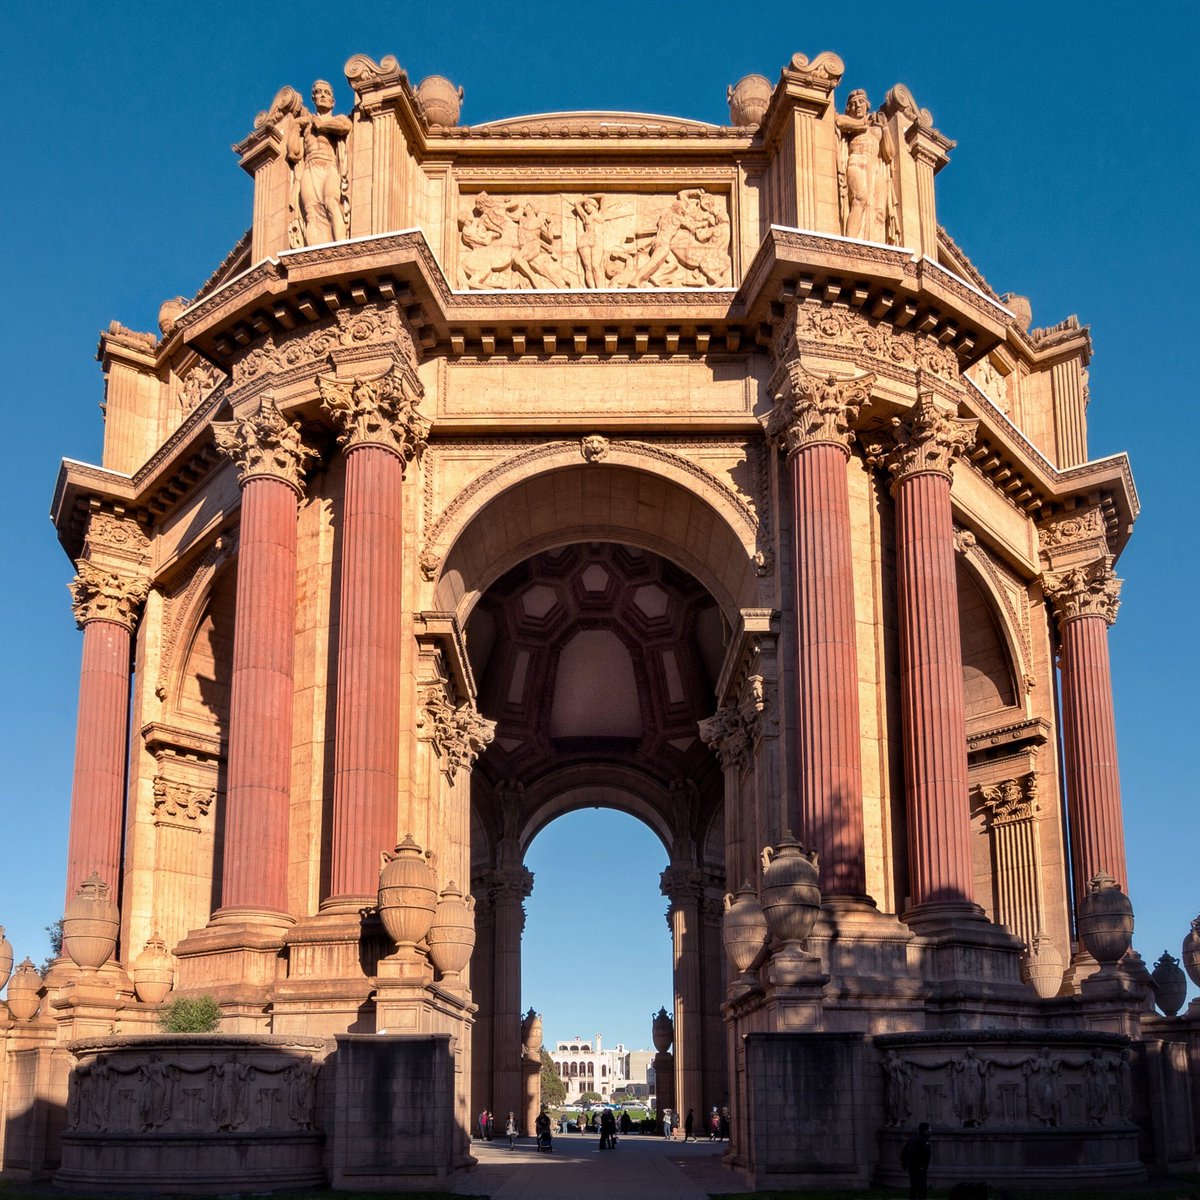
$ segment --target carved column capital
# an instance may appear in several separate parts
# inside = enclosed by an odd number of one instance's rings
[[[150,587],[148,579],[103,569],[81,558],[77,564],[77,574],[69,585],[73,599],[73,611],[77,625],[81,629],[90,621],[103,620],[118,624],[133,632]]]
[[[1046,573],[1043,578],[1045,592],[1053,606],[1056,618],[1060,626],[1073,619],[1096,616],[1102,617],[1110,627],[1116,618],[1122,581],[1114,576],[1112,555],[1105,555],[1094,562],[1074,567],[1062,572]]]
[[[938,402],[932,392],[920,393],[916,403],[905,416],[891,419],[893,447],[877,445],[868,448],[868,457],[875,465],[886,465],[898,484],[923,472],[939,474],[950,479],[952,462],[973,445],[978,421],[974,419],[959,419]]]
[[[422,698],[423,717],[421,722],[443,762],[443,768],[452,784],[459,769],[470,770],[476,758],[494,738],[496,723],[483,717],[470,701],[455,706],[450,702],[443,684],[425,688]]]
[[[712,717],[702,719],[698,724],[700,738],[716,754],[723,769],[742,769],[748,764],[750,753],[750,739],[738,707],[727,706],[718,709]]]
[[[705,873],[697,867],[674,865],[665,869],[660,876],[660,889],[663,895],[670,900],[672,910],[686,903],[699,904],[703,898],[706,879]]]
[[[303,443],[299,423],[289,423],[272,398],[264,396],[257,413],[235,422],[214,422],[212,426],[218,449],[235,462],[239,472],[239,482],[243,487],[251,479],[261,477],[276,478],[289,485],[299,495],[303,494],[302,476],[309,462],[317,455]]]
[[[339,442],[349,451],[362,446],[377,446],[395,454],[405,465],[424,450],[431,423],[416,410],[423,392],[412,368],[396,363],[380,374],[343,379],[333,375],[318,375],[317,380],[323,407],[339,427]]]
[[[499,868],[489,874],[488,881],[488,892],[494,904],[520,904],[532,894],[534,879],[533,873],[523,866]]]
[[[183,820],[194,822],[208,814],[216,796],[215,788],[195,787],[169,780],[159,774],[153,780],[153,811],[156,824],[166,819]]]
[[[992,828],[1023,822],[1032,821],[1039,815],[1038,780],[1034,772],[991,785],[980,786],[977,791]]]
[[[766,435],[790,457],[809,446],[818,444],[835,445],[847,455],[855,434],[851,428],[862,406],[868,403],[876,375],[870,373],[856,377],[844,377],[829,373],[809,372],[797,358],[787,364],[785,385],[775,399],[774,407],[766,422]]]

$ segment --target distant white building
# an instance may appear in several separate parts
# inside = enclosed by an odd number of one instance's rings
[[[602,1036],[598,1033],[591,1042],[579,1037],[557,1043],[549,1055],[566,1087],[566,1103],[574,1103],[586,1092],[595,1092],[605,1102],[626,1085],[626,1050],[620,1043],[612,1050],[605,1051],[602,1047]]]

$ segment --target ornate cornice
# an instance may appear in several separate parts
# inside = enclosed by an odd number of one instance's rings
[[[470,701],[454,706],[449,700],[444,685],[435,685],[425,689],[422,698],[423,719],[422,724],[443,762],[448,781],[453,782],[460,768],[469,771],[477,757],[494,740],[496,722],[484,718]]]
[[[257,413],[235,422],[214,422],[212,427],[217,447],[237,464],[240,485],[244,486],[250,479],[265,477],[277,479],[289,485],[299,496],[303,495],[302,476],[307,463],[317,455],[303,443],[299,424],[288,422],[271,397],[263,397]]]
[[[77,574],[69,586],[73,597],[73,610],[77,625],[82,629],[88,622],[100,620],[116,623],[133,632],[150,587],[149,579],[104,569],[82,559],[77,564]]]
[[[1110,627],[1116,618],[1122,581],[1115,577],[1112,567],[1113,559],[1111,555],[1105,555],[1094,562],[1074,567],[1062,572],[1045,574],[1043,578],[1045,593],[1053,606],[1056,618],[1061,626],[1071,620],[1086,617],[1102,617]]]
[[[848,456],[854,433],[852,427],[862,406],[868,403],[876,375],[872,373],[856,377],[844,377],[829,373],[809,372],[797,358],[786,365],[786,386],[776,395],[774,406],[765,423],[766,436],[787,454],[788,458],[809,446],[821,444],[836,446]]]
[[[396,455],[404,465],[420,454],[426,445],[431,422],[416,410],[423,391],[413,372],[402,370],[399,364],[394,364],[381,374],[340,379],[333,375],[318,375],[317,380],[324,409],[339,427],[339,442],[349,451],[362,446],[380,447]]]
[[[979,421],[975,419],[960,419],[947,412],[931,392],[923,392],[905,417],[894,417],[891,423],[894,448],[874,444],[868,450],[868,457],[873,464],[886,465],[898,484],[919,474],[934,473],[950,479],[952,462],[972,446]]]

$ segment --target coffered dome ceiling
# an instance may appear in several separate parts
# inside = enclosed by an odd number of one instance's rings
[[[479,689],[479,710],[497,723],[496,739],[478,765],[492,779],[531,783],[544,772],[573,762],[611,760],[641,766],[662,781],[701,777],[716,768],[711,752],[698,739],[697,722],[715,711],[714,687],[723,657],[726,632],[717,604],[694,578],[657,554],[617,543],[585,543],[556,548],[527,560],[496,582],[476,608],[467,627],[468,648]]]

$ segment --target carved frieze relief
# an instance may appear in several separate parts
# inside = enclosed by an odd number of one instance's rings
[[[150,540],[133,518],[102,511],[93,511],[88,518],[82,557],[97,568],[106,568],[133,575],[141,574],[150,557]]]
[[[485,190],[461,199],[458,220],[460,233],[459,286],[467,290],[573,288],[606,289],[637,287],[729,287],[731,279],[729,200],[698,187],[687,187],[670,196],[604,192],[578,195],[490,194]]]

